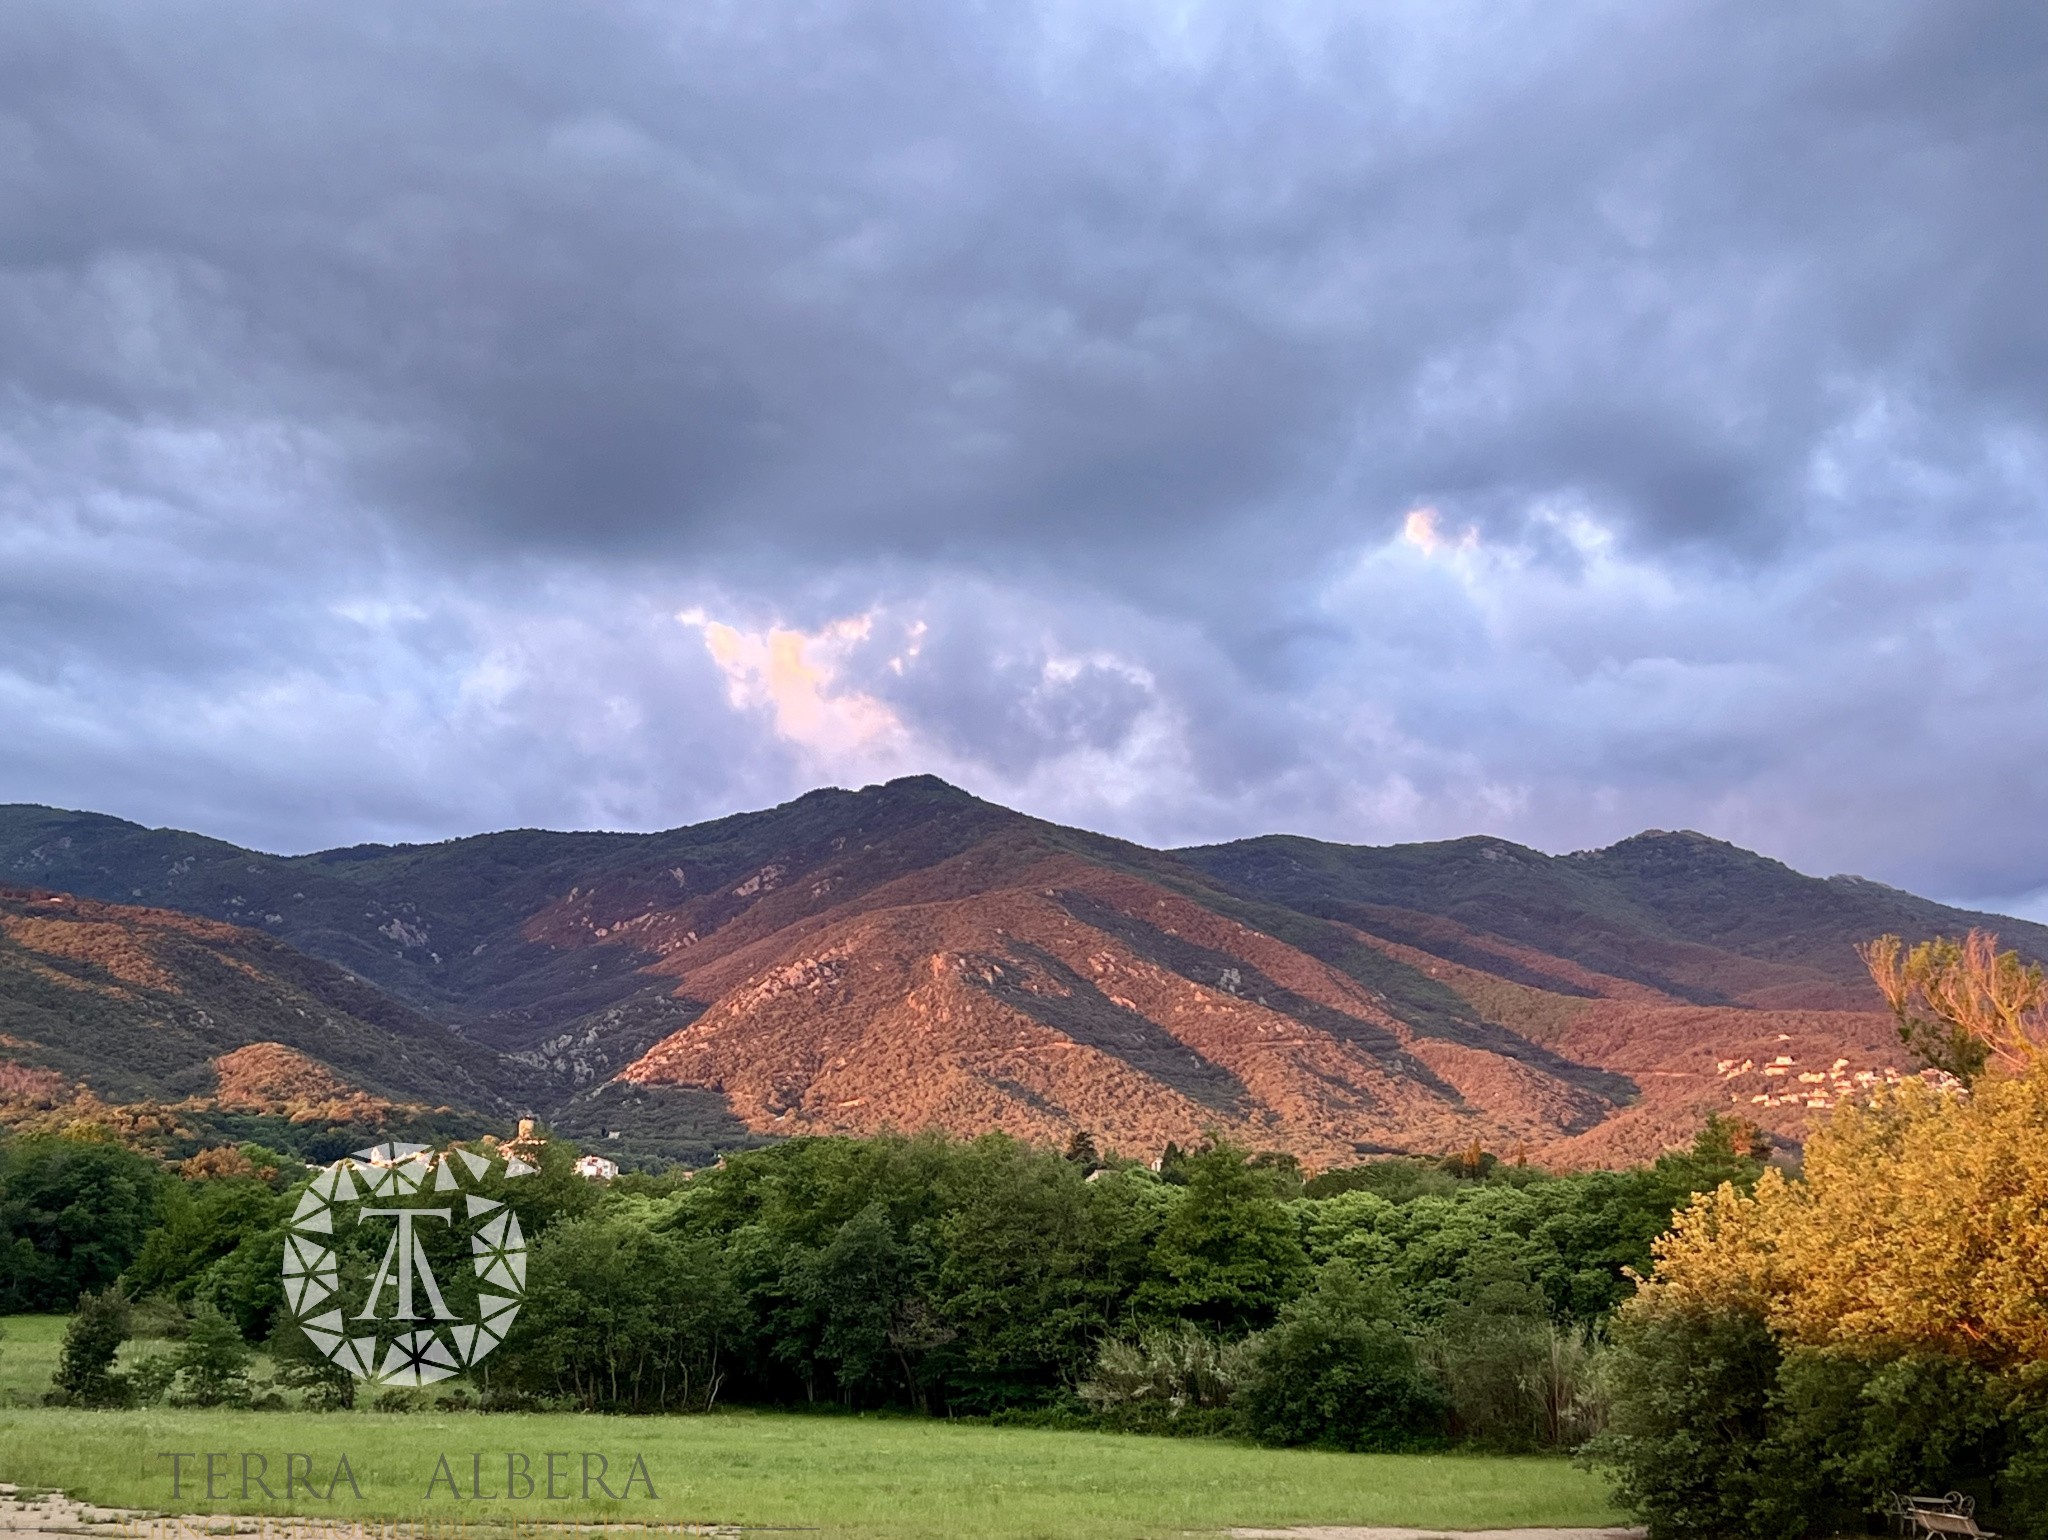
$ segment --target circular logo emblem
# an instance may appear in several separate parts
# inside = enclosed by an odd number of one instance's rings
[[[518,1218],[502,1192],[506,1181],[532,1174],[536,1168],[512,1155],[490,1158],[458,1148],[435,1155],[423,1145],[386,1143],[335,1162],[317,1174],[289,1221],[282,1277],[287,1305],[306,1336],[330,1359],[364,1382],[414,1387],[444,1379],[485,1358],[515,1320],[526,1284],[526,1245]]]

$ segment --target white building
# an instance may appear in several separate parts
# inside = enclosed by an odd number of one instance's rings
[[[610,1181],[619,1175],[619,1166],[615,1161],[593,1154],[587,1154],[580,1157],[574,1164],[576,1174],[588,1180]]]

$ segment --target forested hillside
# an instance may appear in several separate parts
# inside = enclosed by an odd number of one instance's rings
[[[292,1129],[325,1131],[322,1150],[387,1126],[447,1134],[479,1130],[507,1114],[504,1063],[340,970],[260,933],[171,911],[121,906],[36,890],[0,887],[0,1120],[22,1129],[61,1129],[79,1121],[106,1124],[138,1140],[172,1148],[267,1135],[290,1143]]]

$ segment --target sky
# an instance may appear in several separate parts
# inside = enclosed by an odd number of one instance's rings
[[[903,774],[931,773],[1032,813],[1165,846],[1284,830],[1362,844],[1490,833],[1560,852],[1654,828],[1702,829],[1820,874],[1851,871],[1942,898],[2048,916],[2048,8],[2013,4],[1195,0],[582,0],[123,3],[20,0],[0,9],[0,799],[95,809],[283,851],[521,826],[656,829]]]

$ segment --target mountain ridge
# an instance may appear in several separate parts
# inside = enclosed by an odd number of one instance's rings
[[[650,834],[527,830],[273,857],[189,833],[28,805],[0,806],[0,878],[235,923],[335,965],[470,1045],[481,1083],[508,1084],[568,1131],[679,1159],[778,1134],[935,1126],[1057,1140],[1078,1130],[1137,1155],[1215,1131],[1327,1165],[1380,1149],[1515,1145],[1567,1164],[1634,1158],[1684,1136],[1706,1111],[1737,1106],[1787,1140],[1849,1083],[1822,1073],[1898,1073],[1901,1056],[1850,944],[1889,929],[1913,936],[1989,923],[2031,955],[2048,955],[2048,927],[1951,909],[1865,879],[1815,878],[1697,831],[1646,831],[1603,849],[1553,856],[1493,836],[1370,848],[1282,834],[1167,851],[1034,819],[925,776],[852,791],[825,787],[776,807]],[[1756,1058],[1767,1046],[1809,1077],[1795,1104]]]

